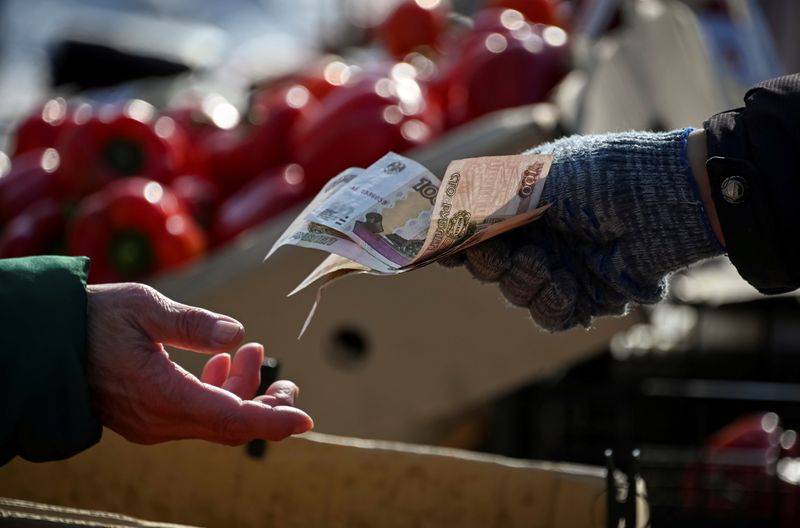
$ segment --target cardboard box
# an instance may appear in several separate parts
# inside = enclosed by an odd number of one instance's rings
[[[17,459],[0,469],[0,496],[59,505],[122,513],[146,519],[223,528],[266,527],[460,527],[593,528],[605,525],[605,472],[602,468],[537,462],[477,454],[464,451],[326,436],[314,433],[268,445],[264,458],[250,458],[243,448],[226,447],[198,441],[186,441],[150,446],[132,444],[108,431],[99,445],[71,459],[39,465]]]

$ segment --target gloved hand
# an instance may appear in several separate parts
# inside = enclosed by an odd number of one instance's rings
[[[541,204],[552,204],[543,217],[537,221],[468,249],[440,262],[449,267],[464,264],[478,280],[499,283],[500,290],[509,302],[528,309],[534,321],[548,331],[562,331],[578,325],[589,327],[594,316],[625,314],[632,303],[645,304],[658,302],[666,293],[666,275],[696,261],[725,253],[711,227],[687,158],[687,140],[690,129],[663,133],[633,132],[591,136],[572,136],[532,149],[532,153],[556,156],[543,189]]]

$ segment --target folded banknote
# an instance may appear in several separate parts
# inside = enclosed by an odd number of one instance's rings
[[[347,169],[331,179],[277,240],[266,256],[265,261],[281,247],[291,245],[322,250],[331,254],[292,291],[291,295],[319,281],[317,300],[301,332],[305,331],[317,305],[322,289],[342,277],[359,273],[392,275],[416,269],[539,218],[548,205],[539,203],[545,180],[553,159],[550,155],[516,155],[471,158],[451,161],[441,179],[413,160],[394,153],[389,153],[369,167]]]

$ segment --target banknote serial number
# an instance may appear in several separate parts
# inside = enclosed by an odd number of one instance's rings
[[[317,245],[330,246],[336,243],[337,237],[332,236],[320,233],[299,232],[292,234],[292,239],[299,241],[316,244]]]
[[[382,196],[368,189],[362,188],[359,186],[353,186],[349,189],[373,200],[379,204],[385,207],[389,205],[389,202]]]
[[[519,197],[524,199],[530,197],[534,190],[536,183],[539,181],[543,167],[543,163],[534,163],[527,166],[522,175],[518,192]]]

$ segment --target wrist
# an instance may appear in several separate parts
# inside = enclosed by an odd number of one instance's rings
[[[714,233],[721,245],[725,245],[724,237],[715,205],[712,198],[709,180],[705,165],[707,157],[706,136],[706,131],[701,129],[692,131],[689,135],[687,143],[687,154],[692,174],[698,189],[710,224]]]

